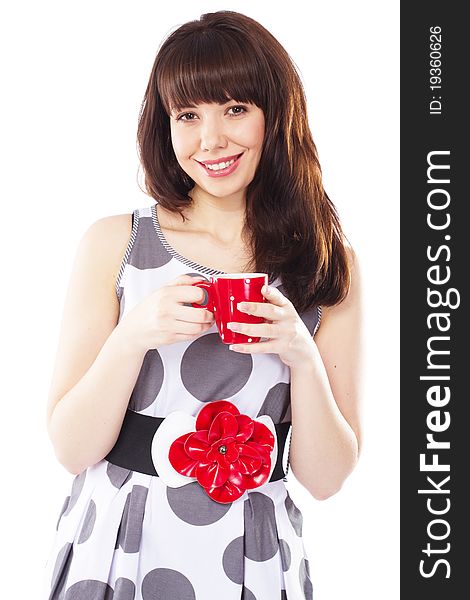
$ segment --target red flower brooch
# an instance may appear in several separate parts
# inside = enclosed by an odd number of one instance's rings
[[[219,503],[229,503],[241,497],[246,490],[257,488],[268,480],[274,467],[274,457],[277,446],[274,425],[271,418],[265,415],[256,420],[241,413],[235,405],[225,399],[207,403],[199,412],[195,421],[195,430],[187,432],[188,419],[195,419],[179,410],[167,416],[156,433],[152,449],[152,455],[157,471],[167,485],[183,485],[177,474],[187,483],[187,477],[197,480],[211,498]],[[166,460],[164,448],[168,448],[170,430],[174,433],[183,428],[183,422],[187,431],[171,441]],[[167,469],[170,465],[178,473],[171,476]]]

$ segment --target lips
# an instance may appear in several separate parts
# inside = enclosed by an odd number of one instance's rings
[[[205,175],[211,178],[219,179],[232,174],[237,169],[242,157],[244,153],[239,154],[230,157],[222,157],[216,161],[205,161],[204,163],[197,161],[203,171],[204,171]],[[233,160],[234,162],[230,165],[221,169],[213,169],[206,165],[216,164],[227,161]]]
[[[227,162],[233,159],[238,159],[243,153],[243,152],[238,154],[224,157],[221,157],[215,160],[210,160],[200,161],[196,159],[200,164],[207,165],[211,165],[218,164],[223,162]]]

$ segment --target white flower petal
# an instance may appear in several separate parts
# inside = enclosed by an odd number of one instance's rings
[[[180,487],[196,480],[196,477],[189,477],[178,473],[171,464],[168,457],[170,446],[177,438],[184,434],[195,430],[196,417],[188,414],[183,411],[175,411],[167,415],[155,433],[152,443],[151,452],[152,459],[156,470],[163,483],[169,487]]]
[[[267,482],[269,482],[276,463],[277,462],[278,446],[276,430],[275,426],[272,419],[269,415],[263,415],[253,420],[254,420],[262,423],[268,427],[273,434],[274,438],[274,447],[271,453],[271,467],[269,475]]]

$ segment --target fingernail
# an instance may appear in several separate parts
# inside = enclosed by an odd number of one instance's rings
[[[237,304],[237,308],[242,311],[247,309],[247,306],[245,302],[241,302]]]

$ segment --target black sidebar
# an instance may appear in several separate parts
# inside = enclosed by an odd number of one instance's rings
[[[463,14],[465,3],[428,1],[401,3],[401,268],[401,599],[452,600],[470,597],[470,518],[470,392],[469,287],[470,267],[470,207],[469,92],[470,24]]]

